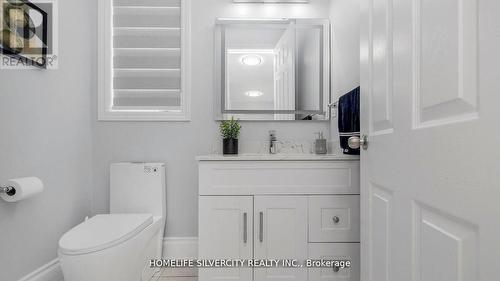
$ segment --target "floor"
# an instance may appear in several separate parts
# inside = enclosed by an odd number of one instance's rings
[[[197,277],[193,276],[170,276],[172,275],[171,273],[169,274],[166,269],[162,269],[149,280],[152,281],[197,281],[198,279]]]

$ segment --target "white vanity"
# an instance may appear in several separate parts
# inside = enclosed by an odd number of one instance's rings
[[[326,259],[349,260],[353,263],[351,268],[221,268],[199,269],[199,281],[227,280],[260,281],[282,280],[311,281],[328,280],[359,281],[359,243],[360,239],[359,226],[359,157],[332,155],[320,156],[303,154],[305,155],[246,155],[231,157],[216,155],[198,157],[199,165],[199,259],[295,259],[302,261],[309,259]]]

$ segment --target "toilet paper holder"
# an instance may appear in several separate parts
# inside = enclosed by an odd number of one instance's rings
[[[4,193],[10,196],[13,196],[16,192],[15,188],[11,186],[0,186],[0,194],[3,193]]]

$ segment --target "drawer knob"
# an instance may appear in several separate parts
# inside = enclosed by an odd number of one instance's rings
[[[334,266],[333,269],[334,272],[339,272],[340,270],[340,266]]]
[[[333,219],[332,219],[335,224],[338,224],[340,222],[340,218],[338,216],[334,216]]]

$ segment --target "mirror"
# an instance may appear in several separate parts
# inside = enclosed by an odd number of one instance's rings
[[[216,119],[223,120],[233,117],[242,120],[329,120],[330,85],[329,19],[273,19],[261,20],[218,19],[216,25]]]

